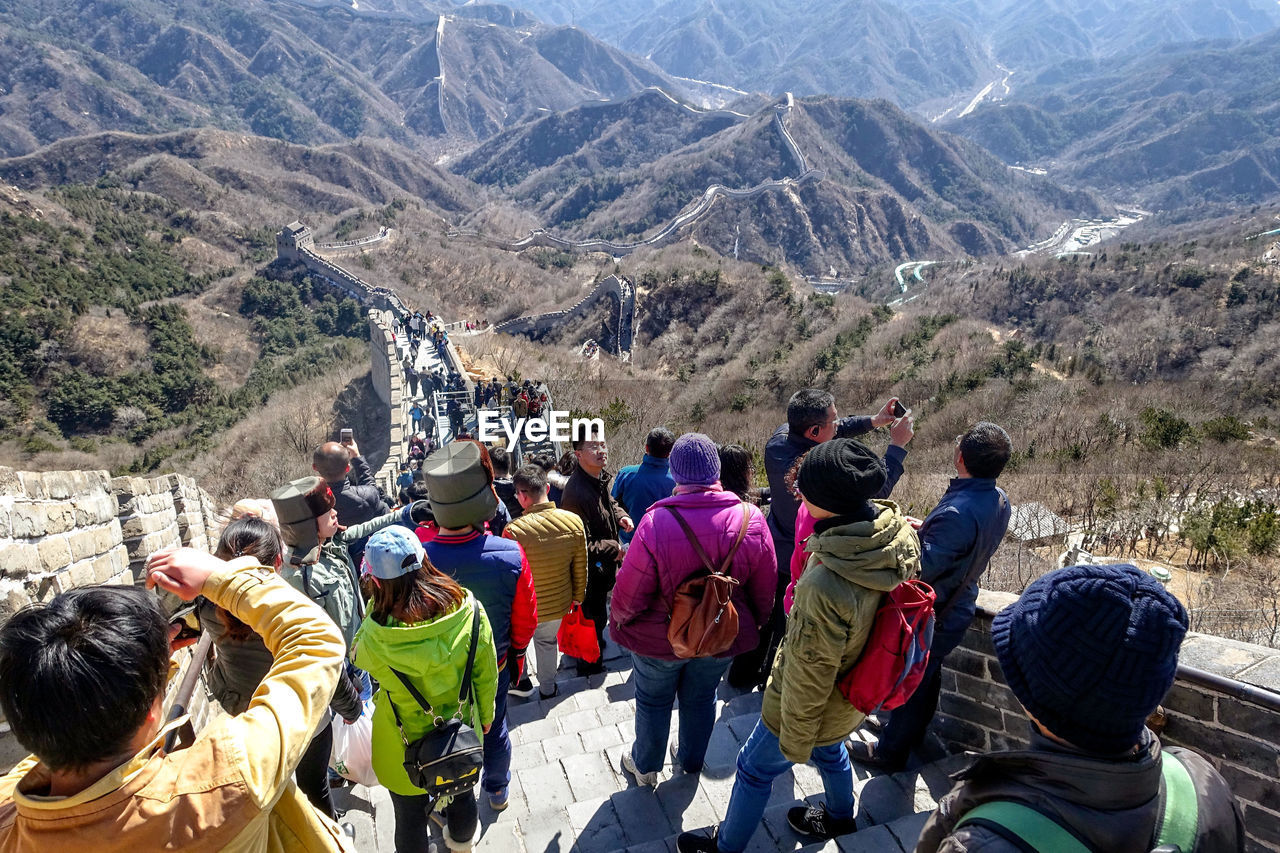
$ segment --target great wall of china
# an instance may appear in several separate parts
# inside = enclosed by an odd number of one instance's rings
[[[71,587],[94,583],[137,583],[147,555],[170,545],[209,548],[220,530],[221,510],[195,481],[176,473],[152,477],[110,477],[106,471],[23,472],[0,467],[0,621],[33,602],[42,602]],[[1163,740],[1205,753],[1224,775],[1242,804],[1250,851],[1280,851],[1280,655],[1278,650],[1193,632],[1182,647],[1178,680],[1164,701]],[[982,592],[979,615],[961,647],[948,658],[935,732],[947,752],[1014,748],[1025,743],[1026,719],[1004,682],[990,640],[990,617],[1014,598],[1002,593]],[[280,232],[280,256],[295,259],[361,301],[369,310],[372,380],[379,396],[390,409],[390,454],[377,475],[386,484],[404,457],[408,433],[407,396],[394,329],[396,314],[406,309],[391,290],[373,286],[312,252],[310,232],[296,223]],[[914,783],[891,780],[873,796],[863,788],[861,806],[872,824],[888,824],[885,836],[908,838],[918,828],[933,799],[925,784],[933,767],[950,766],[948,758],[922,769]],[[0,720],[0,760],[11,766],[24,754]],[[595,300],[613,292],[622,300],[625,281],[597,285]],[[198,726],[211,711],[199,690],[192,711]],[[532,721],[518,739],[522,746],[540,730]],[[519,319],[535,327],[551,314]],[[461,367],[455,348],[448,357]]]

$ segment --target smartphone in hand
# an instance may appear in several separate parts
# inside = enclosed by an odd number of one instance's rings
[[[895,419],[902,418],[908,413],[908,409],[905,408],[899,400],[895,399],[893,402],[892,414]]]

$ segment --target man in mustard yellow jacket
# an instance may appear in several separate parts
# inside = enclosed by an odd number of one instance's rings
[[[506,526],[503,535],[520,543],[528,561],[538,599],[539,623],[532,637],[539,692],[544,699],[556,695],[555,677],[558,666],[557,635],[561,619],[584,596],[587,578],[587,544],[584,523],[577,514],[557,508],[550,498],[546,471],[537,465],[526,465],[518,470],[512,482],[523,513]],[[531,696],[535,688],[527,674],[520,682],[511,686],[510,693],[525,697]]]
[[[163,704],[170,657],[170,630],[155,596],[139,587],[93,586],[69,590],[46,604],[18,612],[0,631],[0,704],[17,740],[35,753],[0,781],[0,850],[103,851],[120,850],[347,851],[340,828],[318,814],[297,790],[291,775],[333,695],[346,647],[329,616],[271,571],[245,557],[226,563],[199,551],[182,549],[154,555],[147,568],[147,586],[159,586],[189,601],[202,594],[256,630],[275,659],[244,714],[215,720],[192,743],[164,752],[165,736],[187,718],[164,724]]]

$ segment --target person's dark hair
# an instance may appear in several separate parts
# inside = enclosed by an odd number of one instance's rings
[[[721,465],[720,483],[723,489],[735,493],[744,501],[749,501],[753,470],[751,452],[744,447],[736,444],[728,444],[718,446],[718,453]]]
[[[566,476],[571,475],[576,466],[576,457],[572,451],[566,451],[560,458],[555,465],[555,470],[559,473]]]
[[[795,436],[801,436],[814,426],[823,426],[827,419],[827,409],[834,405],[834,396],[823,389],[809,388],[795,392],[789,400],[787,414],[789,433]]]
[[[336,442],[326,442],[317,446],[313,452],[313,466],[317,473],[326,480],[333,481],[343,478],[350,464],[350,457],[346,447]]]
[[[647,437],[645,447],[648,454],[657,458],[668,458],[676,438],[672,431],[663,426],[652,428]]]
[[[531,464],[539,465],[545,471],[549,472],[557,469],[557,460],[553,453],[546,452],[536,454],[531,460]]]
[[[213,554],[226,561],[245,556],[252,556],[262,566],[274,569],[278,560],[284,556],[284,544],[280,531],[273,525],[260,518],[249,516],[231,522],[223,531]],[[224,608],[218,607],[218,614],[226,628],[226,638],[234,640],[246,640],[255,633],[251,628]]]
[[[429,500],[429,490],[424,476],[419,471],[415,476],[411,484],[405,490],[410,501]]]
[[[0,630],[0,706],[17,741],[53,770],[80,770],[94,763],[124,755],[166,682],[170,653],[167,620],[155,595],[140,587],[95,585],[71,589],[48,602],[19,611]]]
[[[495,478],[502,478],[510,475],[510,454],[505,448],[499,447],[493,447],[489,449],[489,456],[492,463]]]
[[[965,468],[973,478],[997,478],[1002,472],[1012,453],[1012,443],[1010,437],[1002,427],[990,422],[978,422],[961,437],[959,448]]]
[[[527,464],[518,469],[513,478],[513,484],[517,490],[533,496],[540,494],[547,486],[548,482],[547,471],[538,464]]]
[[[423,562],[417,571],[389,580],[379,580],[364,587],[370,596],[370,615],[380,624],[386,626],[392,617],[405,625],[424,623],[453,611],[465,600],[465,592],[453,578],[435,568],[428,557],[424,556]]]

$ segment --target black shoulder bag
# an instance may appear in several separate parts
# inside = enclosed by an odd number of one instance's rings
[[[405,747],[404,766],[411,784],[435,798],[460,794],[472,788],[478,782],[483,760],[482,735],[462,720],[463,708],[473,701],[472,676],[479,631],[479,609],[474,602],[469,653],[459,693],[459,707],[453,718],[445,720],[438,715],[417,688],[399,670],[391,670],[434,723],[434,729],[410,744],[404,733],[399,714],[392,701],[392,710]]]

